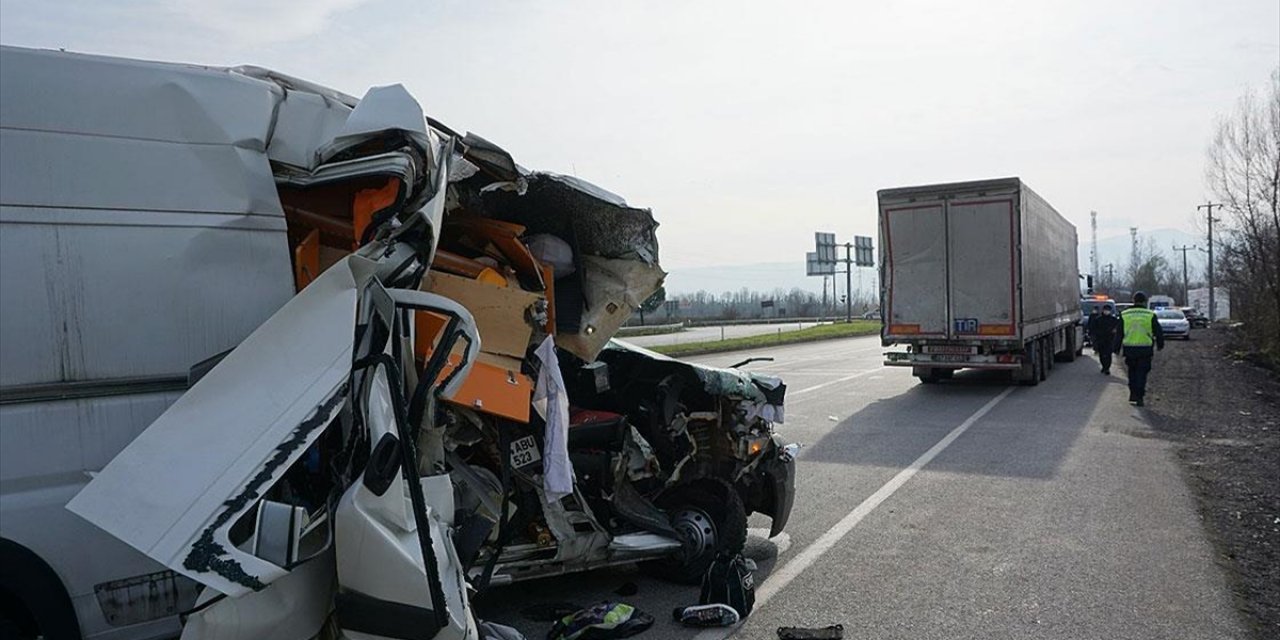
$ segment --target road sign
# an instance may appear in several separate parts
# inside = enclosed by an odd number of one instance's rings
[[[806,255],[806,275],[811,276],[819,276],[834,275],[836,264],[835,262],[822,262],[818,261],[816,252],[808,252]]]
[[[875,265],[873,246],[871,237],[861,236],[855,236],[854,249],[854,262],[856,266],[863,267],[870,267]]]
[[[815,236],[816,256],[819,263],[830,263],[834,265],[837,261],[837,248],[836,237],[834,233],[820,232],[816,232]]]

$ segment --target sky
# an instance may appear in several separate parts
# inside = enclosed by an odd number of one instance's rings
[[[1130,226],[1197,231],[1195,205],[1205,201],[1204,156],[1215,123],[1250,86],[1260,90],[1280,63],[1280,2],[1273,0],[886,2],[598,1],[182,0],[0,0],[0,43],[220,66],[254,63],[360,96],[371,86],[402,82],[433,116],[455,129],[472,131],[506,148],[525,167],[578,175],[655,212],[664,266],[672,269],[802,260],[817,230],[836,232],[841,241],[875,233],[877,188],[1017,175],[1079,227],[1085,242],[1090,210],[1099,211],[1099,236],[1125,235]]]

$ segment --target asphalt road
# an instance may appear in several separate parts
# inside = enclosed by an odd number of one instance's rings
[[[808,322],[791,322],[786,323],[728,325],[705,327],[692,327],[676,333],[621,338],[627,341],[645,347],[652,347],[657,345],[680,344],[759,335],[772,334],[782,331],[792,331],[826,323]]]
[[[520,610],[539,603],[566,601],[586,605],[605,599],[629,602],[652,614],[658,622],[640,638],[774,638],[776,627],[843,624],[846,638],[952,639],[1035,638],[1243,638],[1223,570],[1217,566],[1168,442],[1152,437],[1140,411],[1127,405],[1123,378],[1101,376],[1092,358],[1055,366],[1048,381],[1036,387],[1009,387],[1000,377],[971,371],[939,385],[922,386],[904,369],[882,367],[877,337],[775,347],[750,353],[777,358],[752,369],[781,375],[788,383],[787,421],[779,431],[800,444],[797,499],[787,531],[770,541],[767,517],[753,516],[746,554],[758,562],[756,610],[740,628],[702,631],[683,628],[669,620],[672,608],[697,602],[697,589],[649,579],[629,566],[496,588],[478,602],[481,616],[517,627],[531,639],[544,637],[548,624],[524,619]],[[698,358],[701,362],[724,365],[746,357],[736,352]],[[613,593],[630,582],[639,592],[627,598]],[[1179,345],[1173,343],[1160,357],[1176,357]]]

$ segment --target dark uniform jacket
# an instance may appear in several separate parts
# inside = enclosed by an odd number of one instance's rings
[[[1091,316],[1088,325],[1091,342],[1097,350],[1108,350],[1117,345],[1121,340],[1120,330],[1121,326],[1120,318],[1113,315],[1098,314]]]

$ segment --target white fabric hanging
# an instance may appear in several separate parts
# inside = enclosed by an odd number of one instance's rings
[[[555,344],[552,337],[548,336],[537,349],[535,353],[541,364],[533,399],[533,407],[545,421],[543,464],[544,469],[543,480],[544,493],[548,502],[555,502],[573,492],[574,475],[567,448],[569,420],[569,408],[567,392],[558,363]]]

